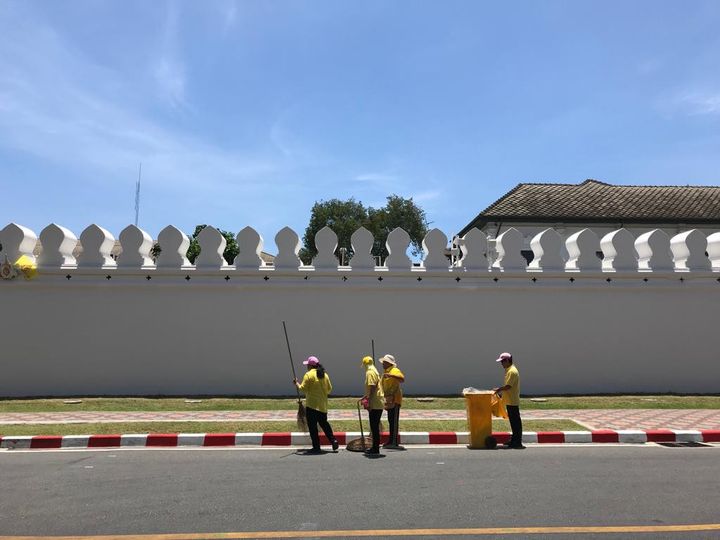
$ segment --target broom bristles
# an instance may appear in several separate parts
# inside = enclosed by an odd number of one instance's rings
[[[304,432],[308,431],[306,412],[305,407],[303,403],[299,401],[298,404],[298,409],[296,417],[297,425],[300,430]]]
[[[347,443],[346,450],[353,452],[361,452],[371,448],[373,445],[372,437],[367,436],[362,437],[351,440]]]

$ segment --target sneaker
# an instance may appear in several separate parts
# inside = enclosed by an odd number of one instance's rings
[[[332,443],[332,447],[333,451],[337,451],[339,447],[339,444],[337,440],[335,439],[333,439]]]
[[[313,449],[309,449],[304,452],[305,455],[314,455],[321,454],[323,453],[321,449],[311,448]]]
[[[375,448],[371,448],[364,451],[364,454],[369,455],[376,455],[380,454],[380,453],[379,449]]]
[[[524,445],[520,444],[518,445],[514,445],[508,447],[511,449],[525,449],[526,447]]]

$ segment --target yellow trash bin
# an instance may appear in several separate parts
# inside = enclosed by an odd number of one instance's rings
[[[492,425],[491,402],[493,391],[478,390],[474,390],[462,392],[465,398],[467,415],[467,420],[470,434],[468,448],[475,449],[487,448],[486,440],[492,433]]]

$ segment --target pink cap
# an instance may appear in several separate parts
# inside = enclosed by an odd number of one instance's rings
[[[306,361],[303,362],[304,365],[315,366],[319,365],[320,363],[318,359],[314,356],[309,356]]]
[[[507,352],[503,352],[496,360],[496,362],[500,362],[504,360],[511,360],[512,362],[512,356],[511,354]]]

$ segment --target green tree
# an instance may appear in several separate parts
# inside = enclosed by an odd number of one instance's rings
[[[362,203],[351,198],[346,201],[335,199],[317,202],[312,207],[310,220],[303,237],[304,246],[299,253],[301,260],[307,264],[311,264],[312,259],[318,254],[314,241],[317,232],[327,225],[338,235],[338,248],[347,248],[349,256],[352,252],[350,240],[353,233],[362,226],[368,226],[368,215],[367,210]]]
[[[216,226],[216,228],[226,240],[226,247],[223,253],[224,258],[228,264],[232,264],[239,251],[235,236],[233,233],[219,229]],[[193,264],[200,252],[200,246],[197,238],[201,231],[208,225],[203,224],[201,225],[197,225],[190,240],[190,245],[187,254],[188,260]]]
[[[425,212],[411,199],[406,199],[397,195],[389,195],[385,206],[379,209],[367,208],[360,202],[353,198],[343,201],[338,199],[316,202],[313,206],[309,223],[302,238],[304,246],[300,252],[300,258],[309,265],[317,252],[314,242],[315,234],[326,225],[338,235],[338,248],[347,248],[348,257],[352,256],[351,236],[362,225],[373,234],[375,240],[372,254],[383,259],[388,255],[385,245],[389,233],[397,227],[402,227],[410,236],[413,255],[422,253],[422,241],[428,230],[428,225]]]
[[[224,258],[228,264],[232,264],[239,251],[235,236],[230,232],[219,229],[217,230],[226,238],[226,247],[223,253]],[[200,233],[207,225],[197,225],[190,239],[190,245],[187,252],[187,257],[190,263],[194,263],[200,252],[200,247],[197,238]],[[159,244],[156,242],[151,250],[151,255],[155,261],[162,250]]]
[[[409,234],[411,241],[411,251],[415,257],[422,253],[422,242],[428,231],[428,223],[425,211],[416,204],[412,198],[407,199],[396,195],[389,195],[385,206],[378,209],[369,208],[368,213],[370,226],[368,228],[373,234],[375,240],[372,255],[381,256],[383,260],[387,257],[386,241],[390,232],[399,227],[403,229]]]

